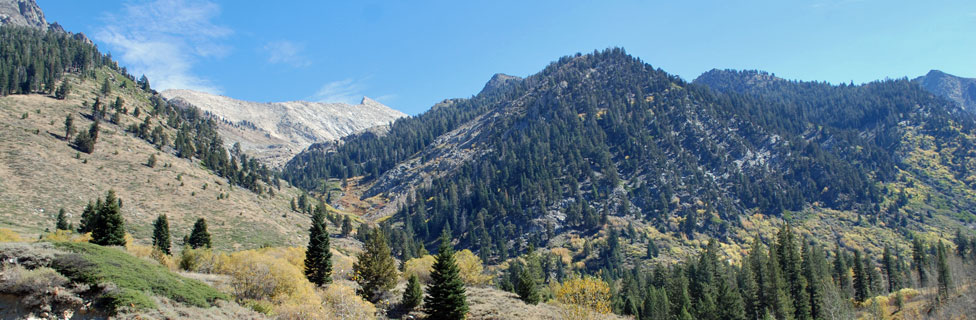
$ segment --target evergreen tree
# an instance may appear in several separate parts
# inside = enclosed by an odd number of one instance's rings
[[[395,286],[397,277],[395,261],[392,256],[391,250],[387,243],[386,235],[378,227],[368,236],[364,245],[364,250],[358,257],[358,261],[353,265],[354,277],[356,281],[360,286],[358,293],[367,300],[374,303],[382,299],[387,292]]]
[[[212,248],[211,237],[208,231],[206,222],[204,218],[199,218],[195,223],[187,242],[190,247],[194,249],[201,248]]]
[[[862,302],[869,298],[870,292],[869,287],[870,285],[869,281],[862,258],[862,253],[856,249],[854,259],[854,290],[855,294],[854,297],[856,301]]]
[[[159,215],[153,224],[154,231],[152,239],[153,247],[168,255],[171,254],[171,240],[170,236],[168,219],[166,215]]]
[[[833,270],[835,281],[838,287],[838,289],[844,297],[850,297],[853,290],[851,277],[845,254],[838,244],[835,254],[833,265]]]
[[[70,114],[66,116],[64,124],[65,126],[65,141],[70,141],[70,137],[74,135],[76,131],[76,129],[74,125],[74,120],[73,115]]]
[[[98,201],[98,207],[90,201],[85,207],[81,216],[81,220],[79,224],[78,232],[83,234],[86,233],[91,232],[95,225],[96,213],[96,208],[101,206],[100,198]]]
[[[407,285],[402,297],[401,302],[402,307],[407,310],[412,310],[418,306],[423,302],[424,295],[418,278],[416,274],[412,274],[408,279]]]
[[[887,292],[893,292],[902,288],[901,279],[901,271],[899,266],[900,264],[892,254],[889,246],[885,246],[882,259],[883,267],[887,280]]]
[[[325,284],[331,283],[332,266],[329,235],[327,229],[322,213],[317,210],[312,216],[312,223],[309,232],[309,242],[306,250],[305,263],[305,274],[309,281],[318,286]]]
[[[442,236],[438,254],[436,255],[430,282],[426,290],[427,295],[424,299],[424,311],[429,315],[428,319],[437,320],[455,320],[464,319],[468,311],[464,282],[460,276],[460,270],[455,260],[453,251],[448,234],[444,232]]]
[[[124,221],[120,211],[121,205],[121,201],[117,199],[114,191],[110,190],[107,195],[101,207],[97,208],[94,221],[96,222],[92,230],[92,238],[89,242],[104,246],[122,246],[126,244],[125,238]]]
[[[541,298],[537,287],[535,278],[530,271],[528,267],[524,267],[519,270],[516,288],[516,292],[519,296],[521,300],[528,304],[534,305],[540,302]]]
[[[147,164],[146,164],[148,167],[153,168],[155,167],[157,163],[157,159],[155,155],[156,154],[151,154],[147,161]]]
[[[343,220],[341,228],[341,233],[343,237],[349,237],[349,236],[353,230],[353,227],[351,222],[351,218],[347,215],[346,215]]]
[[[71,89],[70,85],[66,79],[62,84],[61,84],[56,91],[55,96],[58,100],[62,100],[66,99]]]
[[[928,284],[928,277],[927,270],[928,260],[926,256],[925,246],[921,239],[916,236],[913,242],[913,266],[918,277],[919,287],[925,288]]]
[[[937,260],[936,267],[937,271],[938,289],[938,296],[940,301],[945,301],[949,296],[949,290],[953,287],[950,267],[947,260],[948,259],[945,244],[940,240],[936,250]]]
[[[108,78],[105,78],[101,87],[101,95],[106,96],[110,94],[112,90],[112,88]]]
[[[56,218],[56,230],[70,230],[71,228],[69,225],[64,208],[60,208],[58,214]]]

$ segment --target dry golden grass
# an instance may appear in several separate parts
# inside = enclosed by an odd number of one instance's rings
[[[100,69],[96,80],[68,77],[75,89],[64,102],[42,95],[19,95],[0,98],[0,224],[29,237],[35,237],[46,229],[53,229],[55,216],[59,208],[65,208],[71,221],[77,226],[83,206],[113,188],[122,200],[127,229],[139,243],[148,244],[151,232],[151,222],[159,214],[168,214],[174,245],[179,246],[179,239],[188,234],[196,218],[206,217],[215,247],[222,249],[247,249],[265,244],[280,245],[304,245],[308,218],[289,210],[289,201],[300,193],[297,189],[285,187],[273,197],[261,196],[238,187],[230,187],[225,180],[204,169],[197,160],[180,159],[166,152],[160,152],[143,140],[125,133],[124,127],[141,120],[129,115],[122,116],[121,126],[103,122],[94,154],[79,153],[63,140],[65,116],[74,115],[76,129],[86,131],[91,122],[84,117],[90,111],[81,102],[94,100],[95,84],[112,73]],[[139,106],[144,117],[150,108],[145,94],[133,89],[115,89],[107,100],[114,101],[116,95],[122,95],[130,112]],[[154,169],[144,165],[151,154],[156,154],[159,162]],[[219,194],[227,195],[227,199],[217,200]],[[176,132],[169,131],[171,142]]]

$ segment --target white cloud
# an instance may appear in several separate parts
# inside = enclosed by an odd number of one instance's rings
[[[105,25],[94,34],[95,39],[105,43],[116,54],[115,58],[120,60],[135,75],[146,74],[155,89],[185,88],[215,93],[221,92],[212,82],[193,73],[193,66],[202,58],[219,58],[225,56],[231,49],[219,41],[233,33],[229,28],[215,24],[212,20],[221,11],[218,5],[208,1],[184,0],[157,0],[150,2],[124,5],[121,13],[107,14],[104,18]]]
[[[311,61],[303,54],[305,48],[304,44],[286,40],[279,41],[268,42],[263,48],[268,55],[268,62],[274,64],[287,64],[296,67],[305,67],[311,65]]]
[[[323,85],[310,99],[311,100],[321,102],[340,102],[352,104],[356,104],[360,103],[363,96],[362,92],[363,88],[362,80],[347,79],[329,82]]]

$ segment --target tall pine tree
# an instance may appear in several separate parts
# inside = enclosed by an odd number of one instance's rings
[[[193,249],[202,248],[212,248],[211,237],[208,231],[206,222],[204,218],[199,218],[196,222],[186,243]]]
[[[94,221],[95,225],[92,229],[92,238],[89,242],[104,246],[122,246],[126,244],[125,238],[124,221],[121,212],[121,201],[117,199],[114,191],[110,190],[101,206],[97,209]]]
[[[66,213],[64,209],[65,208],[60,208],[60,209],[56,218],[56,230],[70,230],[71,228],[67,220]]]
[[[312,224],[309,230],[309,241],[306,252],[305,262],[305,274],[309,281],[316,285],[320,285],[331,283],[332,264],[331,260],[330,241],[323,215],[322,213],[317,210],[312,216]]]
[[[436,255],[430,282],[426,288],[427,295],[424,299],[424,308],[430,320],[453,320],[464,319],[468,311],[465,286],[460,276],[460,270],[456,262],[448,233],[445,232],[442,236],[438,254]]]
[[[153,240],[153,247],[168,255],[171,254],[171,240],[170,236],[168,219],[166,215],[159,215],[153,224],[153,229],[154,227],[152,242]]]
[[[424,295],[418,278],[416,274],[412,274],[408,279],[407,285],[402,297],[401,301],[401,305],[404,309],[408,310],[412,310],[421,304],[423,300]]]

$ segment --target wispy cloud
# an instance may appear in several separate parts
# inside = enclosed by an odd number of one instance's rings
[[[231,48],[220,41],[234,32],[228,28],[217,24],[212,21],[220,12],[220,8],[217,4],[207,1],[185,0],[157,0],[150,2],[124,4],[121,12],[106,14],[103,20],[106,24],[94,34],[95,39],[104,42],[129,69],[135,75],[146,74],[156,89],[184,88],[216,93],[220,91],[212,82],[193,73],[193,66],[203,58],[219,58],[225,56]]]
[[[262,49],[268,54],[268,62],[274,64],[287,64],[296,67],[305,67],[311,65],[311,61],[304,55],[305,46],[304,44],[286,40],[268,42]]]
[[[362,93],[364,87],[363,80],[347,79],[329,82],[324,85],[309,99],[320,102],[340,102],[352,104],[358,104],[364,95]]]

